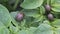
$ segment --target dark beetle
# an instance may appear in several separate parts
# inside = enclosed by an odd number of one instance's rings
[[[52,14],[48,14],[48,18],[49,20],[53,20],[54,18]]]
[[[15,19],[18,21],[19,21],[23,20],[24,16],[24,14],[23,13],[19,13],[17,14]]]
[[[46,11],[50,11],[51,9],[50,5],[46,4],[48,5],[45,5],[45,9]]]

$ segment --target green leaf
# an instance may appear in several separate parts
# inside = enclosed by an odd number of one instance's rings
[[[53,17],[60,18],[60,12],[56,12],[52,11],[50,12],[55,16]]]
[[[55,30],[55,34],[60,34],[60,28],[58,28]]]
[[[33,33],[38,29],[35,27],[31,27],[27,30],[30,31]]]
[[[18,27],[14,27],[11,23],[9,30],[10,28],[11,33],[15,33],[14,34],[18,32],[19,30],[19,28]]]
[[[30,17],[26,17],[25,20],[26,24],[25,22],[25,26],[29,27],[30,25],[31,27],[31,24],[35,23],[33,22],[34,18]]]
[[[43,23],[46,24],[50,25],[50,24],[49,20],[44,20]]]
[[[0,29],[0,34],[10,34],[10,32],[7,28],[4,28]]]
[[[12,23],[16,26],[18,26],[18,22],[15,20],[16,14],[17,16],[18,11],[14,12],[12,12],[10,13],[12,21]]]
[[[52,25],[56,27],[60,27],[60,19],[54,19],[56,20],[52,22]]]
[[[60,4],[54,4],[56,5],[52,6],[52,10],[55,12],[60,12],[60,7],[59,9],[60,5]]]
[[[9,30],[6,28],[2,22],[0,22],[0,34],[9,34]]]
[[[17,11],[9,13],[12,14],[10,15],[14,17],[12,18],[15,18],[18,12],[19,11]]]
[[[0,21],[0,29],[5,28],[4,24]]]
[[[26,30],[22,30],[17,33],[18,34],[34,34],[34,32],[35,32],[37,28],[35,27],[31,27]]]
[[[26,29],[25,25],[26,27],[26,19],[23,19],[23,21],[21,21],[20,26],[21,29]]]
[[[45,14],[45,8],[42,6],[40,6],[40,12],[41,14]]]
[[[53,30],[51,30],[51,26],[45,23],[42,24],[36,28],[37,27],[31,27],[25,30],[21,30],[16,34],[53,34]]]
[[[4,25],[8,27],[11,23],[11,18],[8,10],[7,9],[7,8],[0,4],[0,20]]]
[[[60,0],[51,0],[51,4],[60,3]]]
[[[26,30],[22,30],[17,33],[18,34],[27,34]]]
[[[26,9],[22,10],[26,16],[32,17],[36,18],[40,16],[39,11],[37,10],[24,10]]]
[[[40,17],[34,19],[34,22],[40,22],[38,21],[42,22],[45,18],[45,17],[41,15]]]
[[[35,34],[53,34],[53,31],[51,30],[51,26],[47,24],[44,23],[40,25],[34,33]]]
[[[54,3],[51,3],[52,9],[52,10],[56,12],[60,12],[60,0],[52,0],[54,1],[50,1]]]
[[[55,3],[55,0],[49,0],[51,1],[51,5]]]
[[[26,30],[28,31],[27,34],[34,34],[34,32],[38,29],[35,27],[30,27],[30,28]]]
[[[26,22],[25,18],[22,22],[21,20],[21,25],[23,28]]]
[[[34,9],[42,5],[43,1],[44,0],[24,0],[24,1],[21,5],[22,8],[27,9]]]

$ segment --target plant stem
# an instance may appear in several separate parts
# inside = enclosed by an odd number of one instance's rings
[[[16,1],[13,7],[14,11],[16,9],[19,2],[19,0],[16,0]]]
[[[49,6],[50,2],[49,4],[50,0],[47,0],[47,3]]]

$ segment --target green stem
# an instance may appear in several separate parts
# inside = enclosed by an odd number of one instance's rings
[[[47,4],[49,5],[50,0],[47,0]]]
[[[14,11],[16,9],[19,2],[19,0],[16,0],[16,1],[13,7]]]

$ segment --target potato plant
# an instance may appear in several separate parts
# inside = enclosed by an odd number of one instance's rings
[[[60,0],[0,0],[0,34],[60,34]]]

